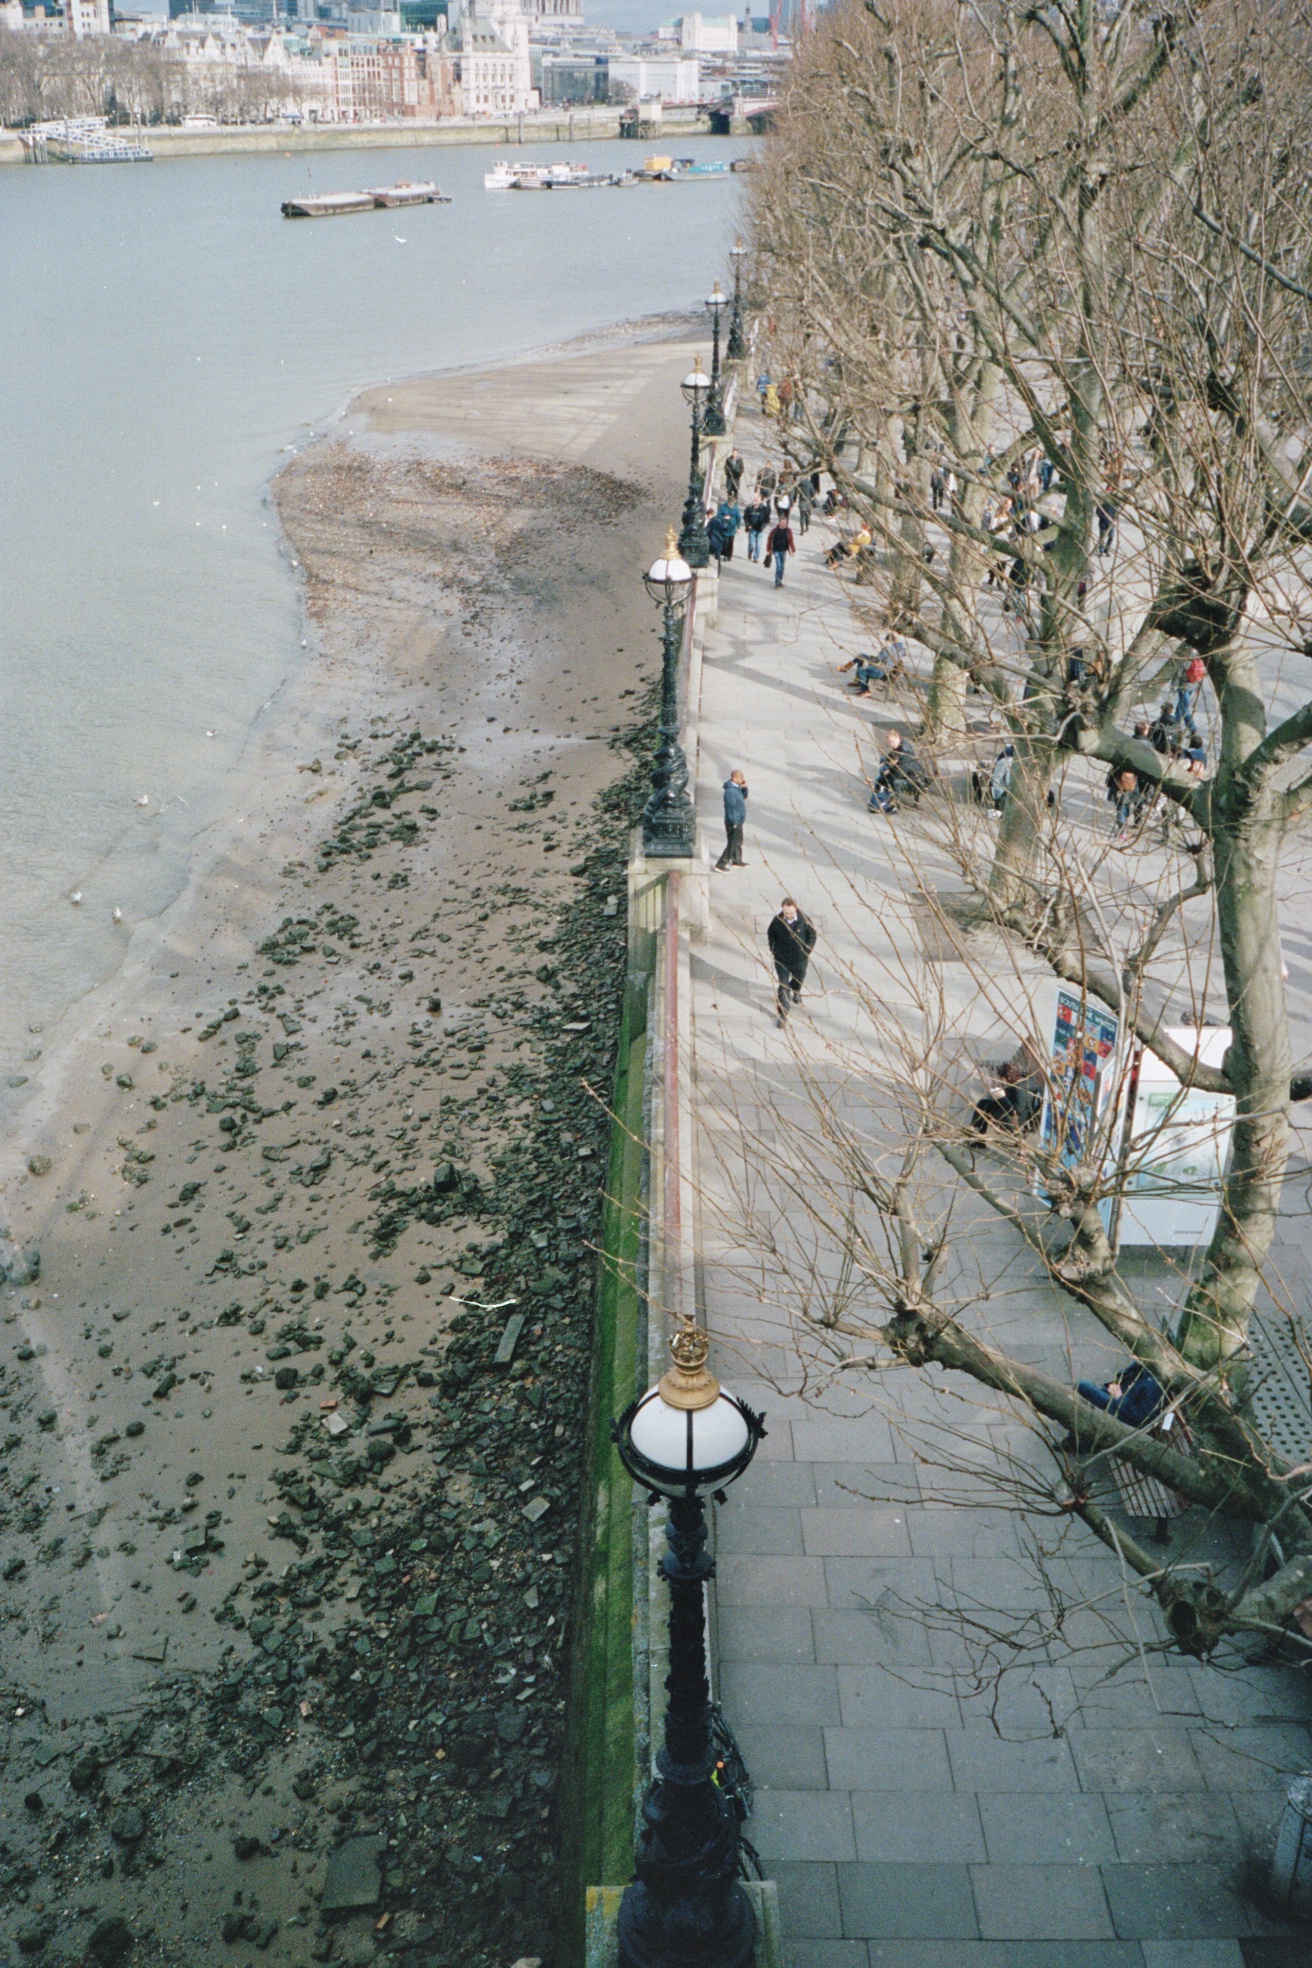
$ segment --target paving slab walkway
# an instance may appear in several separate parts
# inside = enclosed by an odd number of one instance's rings
[[[1100,1684],[1106,1661],[1048,1646],[997,1690],[971,1676],[950,1619],[904,1617],[907,1602],[1043,1610],[1021,1519],[1005,1508],[960,1508],[949,1472],[925,1457],[917,1425],[954,1425],[946,1383],[905,1373],[890,1392],[867,1377],[825,1384],[801,1366],[767,1246],[781,1189],[753,1171],[787,1172],[813,1089],[853,1116],[869,1096],[860,1065],[867,1032],[858,982],[892,1005],[915,998],[901,833],[865,810],[866,782],[894,706],[857,704],[835,676],[835,664],[870,641],[853,626],[848,591],[822,564],[833,528],[813,524],[781,587],[739,553],[721,572],[718,625],[707,634],[701,692],[697,810],[713,856],[722,841],[720,784],[739,765],[750,783],[745,870],[712,874],[710,931],[693,945],[693,1048],[701,1298],[725,1381],[768,1411],[768,1440],[718,1516],[717,1650],[720,1695],[759,1789],[751,1833],[779,1892],[795,1968],[1291,1968],[1309,1958],[1306,1942],[1282,1938],[1243,1891],[1246,1867],[1267,1859],[1288,1772],[1312,1767],[1305,1690],[1286,1672],[1256,1668],[1235,1679],[1164,1654]],[[964,1225],[973,1263],[1004,1281],[989,1316],[1014,1350],[1066,1372],[1109,1372],[1106,1337],[1071,1313],[995,1221]],[[813,915],[820,937],[811,985],[788,1033],[776,1029],[763,944],[768,920],[788,891]],[[1112,1556],[1080,1529],[1055,1561],[1074,1591],[1118,1596],[1121,1582]],[[1023,1467],[1034,1439],[1001,1408],[967,1417],[984,1454]],[[796,1199],[788,1233],[812,1244],[816,1274],[841,1287],[842,1253],[823,1220]],[[968,1015],[973,986],[963,966],[943,965],[943,987],[956,1013]],[[762,456],[754,413],[738,426],[751,480]]]

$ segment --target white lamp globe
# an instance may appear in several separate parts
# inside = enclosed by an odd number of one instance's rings
[[[616,1440],[623,1461],[635,1479],[653,1495],[692,1497],[704,1492],[716,1492],[743,1474],[764,1432],[763,1419],[722,1388],[708,1369],[709,1335],[689,1321],[682,1324],[670,1343],[674,1362],[669,1372],[628,1409],[616,1426]]]
[[[644,583],[651,598],[656,604],[666,603],[677,606],[685,599],[693,579],[691,568],[679,554],[673,528],[668,532],[664,550],[644,576]]]
[[[748,1446],[750,1431],[742,1409],[733,1398],[721,1391],[711,1406],[697,1410],[673,1408],[665,1400],[658,1385],[651,1388],[639,1403],[628,1431],[635,1451],[654,1472],[667,1473],[670,1485],[681,1490],[709,1481],[724,1481],[724,1471],[740,1457]]]

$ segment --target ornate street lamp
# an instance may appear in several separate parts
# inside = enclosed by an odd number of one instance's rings
[[[738,1821],[729,1799],[712,1780],[717,1761],[705,1653],[705,1586],[715,1570],[706,1548],[705,1496],[722,1493],[747,1468],[765,1431],[762,1417],[721,1387],[708,1369],[709,1336],[686,1319],[670,1343],[674,1366],[614,1423],[614,1438],[624,1466],[649,1496],[669,1499],[668,1548],[660,1566],[670,1592],[668,1702],[656,1776],[645,1797],[635,1859],[636,1878],[624,1894],[618,1921],[620,1968],[746,1968],[753,1958],[757,1922],[739,1879]]]
[[[691,452],[689,482],[678,543],[679,552],[692,569],[703,568],[709,564],[710,551],[705,529],[704,498],[704,478],[700,468],[700,444],[704,412],[710,387],[698,355],[693,369],[679,385],[691,409]]]
[[[726,362],[741,361],[746,355],[741,306],[741,263],[748,253],[740,238],[729,252],[734,264],[734,297],[726,348]]]
[[[678,673],[683,617],[692,583],[692,570],[679,555],[672,527],[663,553],[644,576],[644,583],[653,601],[663,608],[662,677],[660,741],[651,770],[651,790],[642,815],[643,852],[650,857],[692,859],[695,842],[695,815],[688,789],[688,764],[679,740]]]
[[[729,304],[717,281],[705,304],[712,314],[713,326],[713,351],[710,387],[703,422],[703,431],[708,438],[725,435],[726,425],[723,411],[720,371],[720,320],[722,311]]]

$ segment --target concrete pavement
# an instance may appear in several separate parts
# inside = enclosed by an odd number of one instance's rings
[[[1290,1968],[1307,1957],[1245,1892],[1247,1869],[1268,1859],[1287,1772],[1312,1768],[1305,1693],[1291,1674],[1265,1667],[1230,1676],[1151,1650],[1152,1617],[1135,1614],[1113,1557],[1082,1528],[1002,1507],[1001,1493],[1043,1459],[1031,1433],[1007,1408],[939,1375],[826,1372],[826,1339],[805,1326],[805,1277],[860,1312],[862,1283],[845,1267],[835,1194],[806,1194],[825,1165],[817,1112],[877,1139],[868,1074],[872,1001],[914,1023],[923,1011],[926,971],[951,1016],[987,1038],[998,1018],[964,963],[929,963],[923,928],[904,898],[915,821],[895,827],[864,809],[880,738],[898,710],[853,700],[834,666],[874,640],[852,621],[851,591],[822,566],[832,529],[813,525],[780,589],[738,554],[721,572],[718,624],[707,632],[701,680],[698,811],[713,858],[721,845],[720,783],[738,765],[750,782],[745,871],[712,874],[710,932],[693,946],[693,1047],[701,1301],[725,1382],[768,1411],[768,1440],[718,1516],[717,1648],[721,1698],[759,1789],[751,1834],[779,1891],[795,1968]],[[1117,1361],[1106,1335],[1061,1300],[1006,1227],[977,1209],[958,1218],[949,1280],[977,1329],[1051,1371],[1107,1377]],[[776,1030],[764,945],[766,924],[786,892],[816,921],[820,940],[806,997],[787,1034]],[[1146,1651],[1111,1678],[1100,1603],[1123,1630],[1136,1616]],[[762,456],[755,414],[736,431],[752,479]],[[1226,1544],[1191,1512],[1189,1535],[1200,1554]],[[949,880],[947,858],[927,845],[928,872]]]

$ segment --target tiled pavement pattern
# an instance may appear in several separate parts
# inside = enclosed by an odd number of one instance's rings
[[[803,1067],[822,1080],[858,1029],[842,963],[887,963],[886,990],[898,992],[896,961],[910,931],[889,902],[902,877],[888,823],[866,813],[857,741],[870,768],[887,707],[858,706],[834,677],[833,663],[870,641],[853,630],[846,594],[822,565],[831,530],[813,525],[780,591],[740,554],[721,574],[719,624],[707,634],[701,703],[698,816],[714,855],[722,839],[719,784],[739,764],[750,784],[746,871],[712,875],[710,934],[693,946],[693,1008],[702,1299],[725,1382],[768,1410],[769,1439],[718,1515],[717,1642],[721,1697],[759,1790],[751,1834],[779,1891],[795,1968],[1293,1968],[1312,1959],[1312,1942],[1282,1935],[1241,1892],[1246,1865],[1267,1860],[1287,1772],[1312,1768],[1306,1691],[1287,1673],[1263,1667],[1230,1678],[1166,1655],[1097,1687],[1103,1660],[1053,1655],[1004,1685],[995,1728],[987,1699],[941,1672],[959,1660],[951,1634],[891,1616],[895,1597],[1028,1606],[1037,1590],[1011,1513],[950,1506],[942,1471],[918,1463],[891,1419],[943,1398],[912,1375],[872,1404],[859,1387],[799,1392],[795,1359],[768,1290],[755,1290],[734,1126],[744,1123],[783,1164]],[[1071,1317],[992,1220],[961,1226],[1006,1272],[1015,1296],[992,1307],[993,1325],[1016,1350],[1059,1371],[1106,1375],[1114,1363],[1099,1332]],[[788,1038],[775,1029],[762,950],[766,923],[787,888],[812,912],[821,930],[814,989]],[[1083,1531],[1063,1549],[1066,1580],[1117,1596],[1115,1561]],[[983,1419],[990,1452],[1033,1453],[1002,1413]],[[834,1097],[859,1099],[859,1083],[844,1073]],[[750,474],[760,461],[739,426]]]

